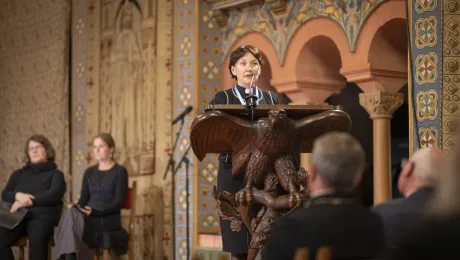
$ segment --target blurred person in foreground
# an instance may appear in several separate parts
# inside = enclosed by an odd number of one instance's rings
[[[305,203],[304,207],[297,210],[290,214],[280,218],[278,222],[274,224],[273,230],[269,237],[262,259],[267,260],[293,260],[297,248],[307,247],[313,257],[321,246],[326,246],[332,248],[332,259],[360,259],[375,258],[382,255],[385,248],[383,229],[383,224],[379,216],[358,203],[353,198],[352,191],[360,182],[365,162],[365,153],[359,142],[348,133],[335,132],[326,134],[316,139],[313,146],[311,169],[308,176],[308,183],[311,193],[311,199]]]
[[[436,186],[433,198],[429,204],[424,220],[415,227],[412,231],[407,233],[398,243],[396,248],[392,250],[392,254],[390,259],[401,260],[445,259],[460,259],[460,252],[458,249],[458,241],[460,241],[460,148],[458,145],[445,157],[445,164],[443,168],[439,173],[439,180]],[[455,133],[454,143],[459,145],[460,139],[460,129],[456,128]],[[459,125],[457,121],[456,127]]]
[[[415,223],[417,223],[427,210],[427,205],[433,197],[434,192],[434,188],[438,180],[440,172],[442,171],[443,155],[442,150],[435,148],[426,148],[417,150],[406,164],[400,174],[398,181],[398,190],[405,197],[392,200],[375,206],[372,210],[381,216],[384,224],[384,228],[388,246],[392,247],[396,245],[399,238],[407,233]]]

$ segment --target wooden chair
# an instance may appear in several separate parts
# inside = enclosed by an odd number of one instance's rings
[[[317,252],[315,260],[328,260],[332,259],[331,256],[332,258],[331,248],[327,247],[320,247]],[[310,260],[308,248],[298,248],[294,257],[294,260]]]
[[[134,248],[135,244],[134,237],[134,224],[136,212],[137,185],[137,181],[134,181],[132,187],[128,191],[127,197],[123,209],[127,209],[130,210],[129,222],[128,229],[128,233],[130,237],[129,239],[128,252],[128,260],[134,260]],[[108,260],[111,258],[111,254],[110,249],[105,248],[101,248],[102,254],[102,260]],[[93,258],[93,260],[98,260],[99,258],[97,254]]]
[[[15,242],[12,246],[14,247],[18,247],[20,251],[19,259],[22,260],[26,259],[25,258],[25,252],[24,248],[27,247],[28,243],[28,239],[27,236],[23,236]],[[48,249],[48,260],[51,260],[52,258],[52,248],[54,245],[54,240],[52,237],[49,242]]]
[[[331,260],[332,258],[331,248],[327,247],[320,247],[317,252],[315,260]],[[309,256],[309,252],[308,248],[298,248],[295,255],[293,260],[310,260]],[[196,252],[195,251],[192,255],[191,260],[203,260],[198,256]],[[226,256],[221,256],[219,260],[227,260]]]

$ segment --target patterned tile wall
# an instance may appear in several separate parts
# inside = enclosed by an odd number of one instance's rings
[[[460,113],[460,90],[460,70],[459,66],[460,62],[460,50],[459,46],[460,38],[459,30],[460,20],[460,3],[456,0],[443,0],[441,9],[442,15],[442,43],[442,50],[443,56],[442,60],[443,64],[442,91],[442,114],[441,118],[442,126],[442,138],[443,150],[448,154],[456,145],[453,138],[453,123],[459,119]]]
[[[214,17],[214,13],[206,3],[201,2],[200,6],[199,19],[200,30],[199,33],[199,82],[198,91],[199,93],[197,106],[200,111],[209,103],[217,92],[221,90],[221,83],[222,67],[220,62],[221,58],[221,43],[222,33]],[[202,162],[198,164],[198,170],[197,174],[198,180],[198,201],[197,203],[198,225],[197,229],[198,233],[220,233],[219,221],[217,212],[216,203],[211,194],[212,186],[217,183],[217,176],[218,166],[217,155],[208,155]]]
[[[197,87],[195,77],[197,72],[196,59],[197,30],[198,29],[196,8],[199,0],[179,0],[174,3],[176,19],[175,25],[175,37],[174,37],[176,57],[174,61],[175,67],[174,79],[176,84],[174,88],[175,93],[174,98],[174,108],[175,114],[179,114],[188,106],[194,106],[196,111],[195,95]],[[195,187],[193,187],[194,181],[194,167],[190,165],[188,174],[186,177],[185,167],[181,167],[176,176],[175,191],[176,204],[175,207],[175,255],[174,259],[183,260],[187,260],[187,228],[189,228],[189,246],[192,247],[194,230],[193,223],[193,215],[194,203],[193,196]],[[185,119],[185,124],[180,136],[175,156],[177,163],[181,160],[182,156],[189,146],[189,131],[190,125],[194,117],[192,112]],[[186,225],[186,178],[188,177],[189,181],[189,226]],[[188,152],[188,158],[193,165],[194,162],[194,156],[192,152]],[[180,123],[176,125],[175,131],[177,131]]]
[[[72,105],[71,110],[72,114],[71,127],[71,153],[72,191],[80,191],[83,174],[87,166],[86,126],[87,95],[88,79],[88,57],[89,33],[86,31],[91,28],[88,25],[88,2],[85,0],[72,0],[72,54],[71,103]],[[79,199],[79,192],[72,192],[72,200],[75,201]]]
[[[441,84],[442,74],[441,66],[442,62],[441,13],[441,7],[437,0],[429,0],[427,1],[413,1],[412,7],[412,36],[412,44],[411,48],[412,54],[412,59],[413,99],[416,105],[415,110],[416,120],[414,130],[414,150],[418,147],[442,147],[441,124],[442,91]]]
[[[359,32],[369,16],[378,6],[386,1],[380,0],[356,1],[351,0],[339,1],[311,1],[289,0],[287,7],[287,12],[282,15],[275,15],[269,10],[270,3],[265,4],[262,8],[258,5],[240,10],[231,11],[229,15],[228,24],[222,31],[223,42],[222,47],[222,59],[224,59],[235,41],[249,32],[258,32],[267,37],[274,45],[282,65],[284,62],[284,56],[291,39],[302,25],[315,18],[326,17],[338,23],[345,33],[350,47],[351,52],[355,50]]]

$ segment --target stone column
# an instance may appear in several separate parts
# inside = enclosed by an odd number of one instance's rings
[[[390,143],[391,139],[390,130],[390,121],[394,112],[402,105],[404,100],[403,93],[375,92],[370,93],[364,93],[360,94],[359,99],[360,105],[363,106],[370,115],[370,117],[373,121],[373,155],[374,171],[373,175],[374,195],[374,204],[378,204],[391,199],[391,170]]]

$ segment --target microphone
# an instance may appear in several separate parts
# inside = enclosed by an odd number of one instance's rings
[[[255,74],[252,70],[252,77],[249,88],[249,93],[247,97],[246,98],[246,104],[248,108],[254,108],[255,105],[256,107],[255,101],[257,98],[254,94],[254,86],[253,86],[255,82],[254,83]]]
[[[172,121],[172,125],[174,125],[175,124],[181,120],[189,113],[193,110],[193,107],[191,106],[189,106],[180,114]]]

